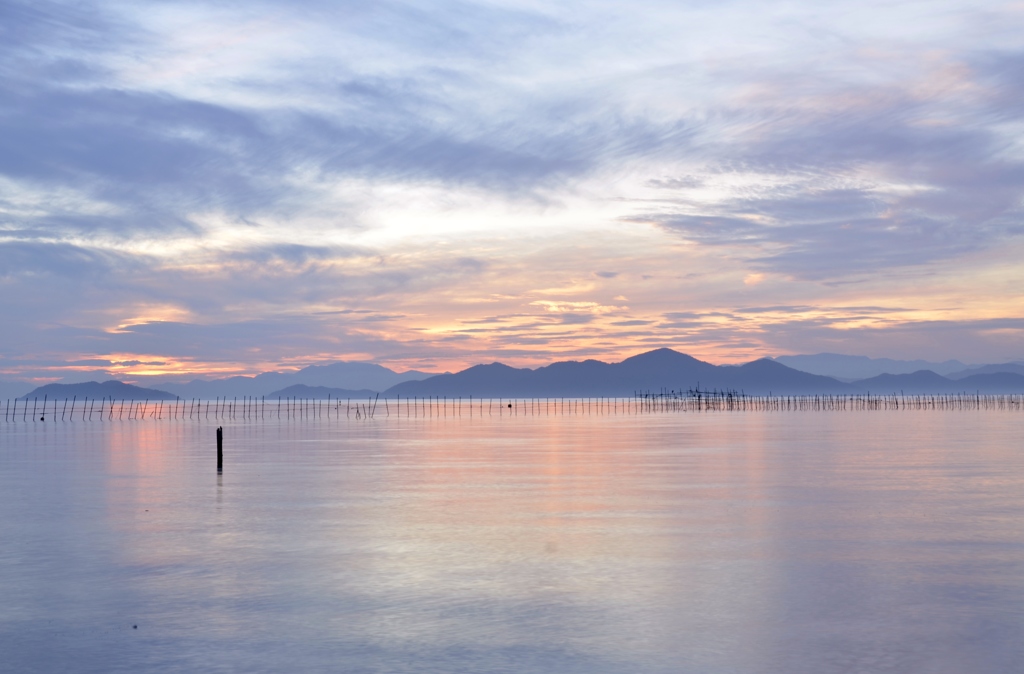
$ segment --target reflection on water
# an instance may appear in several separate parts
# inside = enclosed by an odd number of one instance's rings
[[[0,670],[21,672],[212,671],[713,673],[1013,672],[1024,662],[1024,481],[1018,413],[866,413],[688,414],[674,416],[273,422],[225,427],[225,473],[217,476],[214,426],[174,422],[19,424],[0,427]]]

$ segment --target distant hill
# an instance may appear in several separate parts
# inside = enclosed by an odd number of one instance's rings
[[[853,387],[831,377],[803,372],[790,368],[771,359],[764,358],[737,367],[727,368],[735,371],[733,383],[731,388],[749,393],[762,394],[768,393],[785,395],[818,394],[835,394],[856,392]]]
[[[877,376],[883,374],[910,374],[918,371],[929,370],[942,375],[947,375],[971,367],[955,360],[951,360],[939,363],[917,360],[910,361],[826,353],[812,355],[778,356],[774,360],[794,369],[810,373],[837,378],[843,381],[854,381]]]
[[[312,365],[293,373],[267,372],[252,377],[240,376],[211,380],[197,379],[187,383],[182,383],[163,381],[150,384],[185,398],[213,399],[217,397],[268,396],[293,385],[338,388],[349,390],[361,390],[382,391],[401,382],[427,378],[434,374],[417,371],[399,373],[377,364],[361,362],[340,362],[326,365]]]
[[[114,380],[101,383],[90,382],[71,384],[48,384],[37,388],[20,398],[25,400],[50,398],[59,400],[77,398],[128,400],[175,400],[176,396],[164,391],[139,387]]]
[[[1024,393],[1024,375],[1013,373],[1002,372],[972,375],[956,380],[928,371],[919,371],[909,374],[886,374],[855,382],[853,385],[872,393],[885,394],[895,393],[918,394],[935,394],[973,392],[984,394],[1017,393]]]
[[[327,398],[342,399],[352,398],[363,399],[377,395],[378,393],[367,389],[355,390],[317,386],[309,386],[298,384],[268,394],[265,398],[293,398],[322,400]]]
[[[883,374],[854,382],[856,386],[869,392],[880,394],[904,393],[911,394],[948,393],[956,392],[957,387],[956,383],[930,370],[921,370],[913,373],[903,374]]]
[[[1002,364],[992,364],[968,369],[945,375],[950,379],[959,380],[974,375],[983,374],[1006,373],[1012,373],[1024,375],[1024,364],[1018,363],[1006,363]]]
[[[685,390],[693,388],[743,391],[751,394],[854,393],[857,389],[830,378],[797,371],[767,358],[740,366],[716,366],[670,349],[657,349],[611,364],[595,360],[558,362],[532,370],[515,368],[499,363],[474,366],[454,374],[437,375],[424,380],[404,382],[388,389],[386,395],[418,396],[541,397],[628,396],[638,391]]]
[[[991,373],[971,375],[954,381],[958,386],[958,390],[962,391],[994,394],[1003,393],[1024,393],[1024,375],[1013,372],[996,372]]]

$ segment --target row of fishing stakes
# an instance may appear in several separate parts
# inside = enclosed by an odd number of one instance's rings
[[[7,400],[4,409],[4,422],[188,420],[242,421],[339,419],[368,420],[379,416],[406,418],[432,418],[502,416],[630,415],[664,412],[745,411],[829,411],[929,409],[940,410],[1024,410],[1024,394],[985,395],[968,393],[937,395],[851,395],[755,396],[733,391],[705,391],[692,389],[685,391],[638,392],[631,397],[536,398],[413,397],[367,398],[366,402],[328,398],[324,400],[289,398],[268,402],[262,398],[201,400],[143,401],[101,399],[67,400]]]

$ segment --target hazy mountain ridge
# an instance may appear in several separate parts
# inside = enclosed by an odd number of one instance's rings
[[[514,368],[498,363],[475,366],[454,374],[438,375],[424,380],[405,382],[385,391],[388,396],[410,396],[547,397],[627,396],[639,391],[688,390],[693,388],[743,391],[752,394],[788,394],[857,393],[858,389],[831,378],[802,372],[768,359],[763,359],[739,366],[717,366],[669,349],[659,349],[628,358],[618,363],[606,363],[594,360],[557,362],[534,370]]]
[[[810,355],[777,356],[774,360],[796,370],[831,377],[848,382],[853,382],[885,374],[911,374],[925,369],[944,376],[973,367],[956,360],[950,360],[938,363],[921,360],[912,361],[837,354],[833,353],[821,353]]]
[[[280,390],[272,392],[264,397],[268,399],[284,398],[317,399],[325,399],[329,397],[337,399],[355,398],[360,399],[377,396],[377,392],[367,389],[355,390],[317,386],[309,386],[302,384],[296,384]]]
[[[991,364],[972,368],[956,372],[946,375],[948,379],[959,380],[974,375],[1004,373],[1011,373],[1024,375],[1024,364],[1017,362],[1011,362],[1000,364]]]
[[[983,394],[1024,393],[1024,375],[1011,372],[995,372],[971,375],[958,379],[952,379],[927,370],[906,374],[885,374],[855,382],[854,385],[872,393],[885,394],[897,393],[916,394],[926,394],[976,393]]]
[[[97,382],[89,382],[70,384],[53,383],[39,387],[19,398],[24,400],[49,398],[50,399],[85,399],[144,400],[158,401],[163,400],[175,400],[176,396],[167,392],[128,384],[114,380],[101,383]]]
[[[398,373],[386,367],[372,363],[343,361],[326,365],[311,365],[293,373],[268,372],[250,377],[240,376],[212,380],[198,379],[183,384],[175,382],[155,382],[148,385],[168,391],[183,398],[197,398],[206,399],[220,397],[264,396],[269,397],[279,391],[295,385],[335,388],[356,391],[366,390],[378,392],[405,381],[423,379],[435,375],[415,370]]]
[[[1018,362],[959,370],[946,377],[927,368],[908,373],[885,373],[848,382],[792,368],[777,359],[762,359],[741,365],[717,366],[671,349],[656,349],[611,364],[599,360],[559,361],[534,369],[512,367],[498,362],[473,366],[459,372],[433,375],[417,371],[399,373],[371,363],[339,363],[304,368],[296,373],[263,373],[254,377],[233,377],[216,380],[195,380],[186,384],[166,383],[163,388],[143,387],[113,381],[44,385],[18,398],[104,398],[144,400],[200,399],[256,397],[277,398],[366,398],[381,392],[388,396],[563,397],[629,396],[637,392],[671,390],[731,390],[755,395],[772,394],[788,395],[880,393],[933,394],[970,392],[987,393],[1024,393],[1024,367]],[[338,386],[340,380],[378,383],[400,380],[386,388]],[[905,364],[913,362],[842,356],[846,359]],[[19,390],[32,386],[24,383]]]

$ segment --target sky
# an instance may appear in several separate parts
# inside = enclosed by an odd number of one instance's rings
[[[61,2],[4,0],[0,13],[0,379],[70,380],[100,371],[124,380],[246,374],[339,360],[371,360],[393,368],[444,371],[493,360],[528,367],[565,359],[616,360],[657,347],[670,347],[715,363],[739,363],[766,356],[824,352],[984,363],[1024,359],[1024,2],[937,0],[615,2],[453,1]]]

